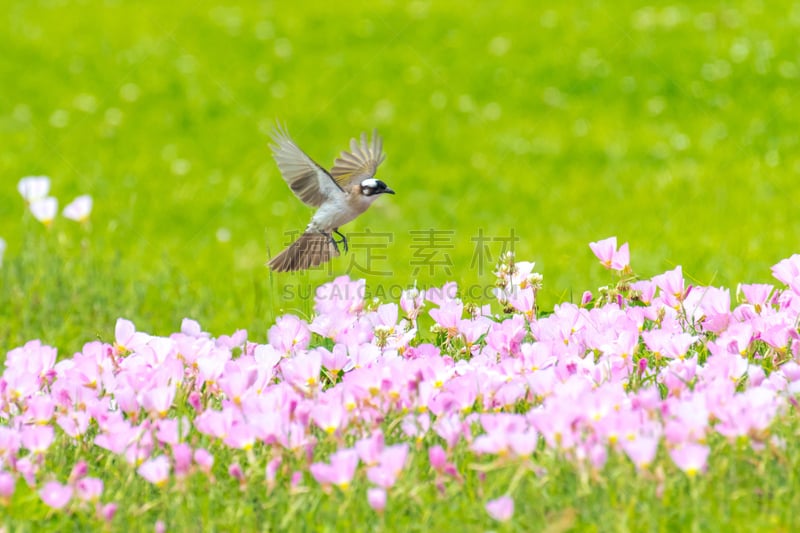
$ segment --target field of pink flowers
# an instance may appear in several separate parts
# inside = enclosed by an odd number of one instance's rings
[[[727,491],[771,511],[780,497],[769,486],[793,488],[794,475],[761,484],[764,491],[746,492],[773,468],[792,471],[800,353],[800,254],[777,263],[772,270],[778,284],[741,284],[734,290],[688,285],[680,268],[637,282],[629,265],[628,247],[611,238],[590,245],[604,267],[612,273],[614,283],[543,314],[536,306],[536,294],[543,281],[530,264],[505,254],[496,271],[496,308],[462,302],[455,282],[436,289],[406,291],[398,303],[365,301],[365,282],[341,277],[317,288],[313,317],[282,316],[269,328],[267,344],[250,342],[246,330],[213,339],[196,321],[185,319],[179,331],[167,337],[149,336],[121,317],[113,342],[91,341],[71,357],[57,357],[57,349],[34,340],[7,353],[0,388],[0,505],[11,525],[121,529],[135,523],[143,530],[187,529],[203,525],[239,529],[325,529],[393,527],[424,529],[437,520],[418,508],[452,505],[479,509],[461,517],[466,525],[524,530],[550,525],[552,532],[592,523],[591,511],[554,494],[552,484],[574,495],[605,491],[613,511],[624,517],[634,503],[613,492],[614,485],[647,494],[650,511],[622,529],[664,529],[666,521],[649,522],[659,505],[708,505],[699,491]],[[702,481],[713,472],[715,482],[734,480],[732,486],[711,488]],[[423,314],[434,326],[418,330]],[[786,519],[776,516],[770,524],[786,527]]]

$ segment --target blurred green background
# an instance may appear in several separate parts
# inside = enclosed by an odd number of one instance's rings
[[[143,329],[162,334],[175,330],[184,316],[192,316],[217,335],[245,326],[259,340],[278,312],[310,313],[309,289],[341,273],[367,278],[371,290],[437,285],[453,278],[465,286],[492,284],[491,268],[506,238],[516,234],[518,258],[535,261],[545,280],[540,304],[544,309],[609,281],[586,244],[613,235],[630,243],[635,272],[648,277],[681,264],[692,282],[732,286],[741,281],[768,281],[770,265],[799,250],[800,221],[795,204],[800,194],[800,132],[796,102],[800,92],[800,2],[572,2],[547,4],[535,2],[206,2],[5,0],[0,7],[0,213],[0,235],[9,243],[0,277],[0,349],[37,336],[71,351],[96,336],[109,338],[116,316],[127,316]],[[378,173],[398,194],[380,199],[367,214],[343,229],[354,243],[378,242],[373,248],[357,247],[327,268],[300,275],[271,275],[263,263],[287,244],[287,232],[303,229],[312,212],[295,199],[281,179],[266,144],[275,119],[285,121],[299,146],[327,167],[355,134],[379,128],[388,157]],[[80,193],[95,199],[90,231],[60,217],[48,232],[29,216],[15,187],[20,177],[48,174],[62,206]],[[435,230],[439,248],[428,248],[429,230]],[[392,235],[367,238],[365,231]]]

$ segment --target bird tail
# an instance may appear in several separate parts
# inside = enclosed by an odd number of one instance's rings
[[[333,257],[339,256],[339,251],[330,234],[317,232],[305,232],[288,247],[268,263],[269,268],[276,272],[282,272],[302,270],[317,266],[328,261]]]

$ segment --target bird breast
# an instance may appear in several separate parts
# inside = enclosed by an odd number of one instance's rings
[[[365,211],[371,204],[371,198],[358,194],[349,193],[338,195],[325,201],[313,216],[308,228],[327,233],[353,220]]]

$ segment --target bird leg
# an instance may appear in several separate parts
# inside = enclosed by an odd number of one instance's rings
[[[333,236],[332,234],[326,234],[330,240],[330,242],[334,247],[335,251],[336,249],[337,254],[339,253],[339,249],[338,242]]]
[[[343,234],[338,231],[338,227],[332,231],[342,239],[338,241],[337,242],[334,238],[334,244],[343,244],[344,250],[346,252],[348,252],[348,242],[346,238]],[[338,246],[337,249],[338,251]]]

